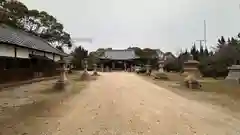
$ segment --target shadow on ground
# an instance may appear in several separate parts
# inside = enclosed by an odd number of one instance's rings
[[[38,131],[41,126],[31,126],[34,125],[47,125],[45,121],[46,117],[51,117],[56,118],[63,115],[64,111],[59,111],[55,109],[60,106],[64,106],[63,102],[71,98],[76,94],[77,94],[87,86],[87,82],[74,81],[74,78],[76,78],[80,75],[76,74],[71,74],[73,75],[69,75],[69,79],[71,87],[68,92],[64,91],[60,91],[52,88],[55,84],[56,80],[43,81],[38,83],[35,83],[27,85],[23,85],[19,87],[6,90],[0,92],[0,134],[24,134],[26,130],[35,130],[34,133]],[[31,129],[24,129],[24,127],[31,127]],[[28,126],[23,126],[27,124]]]

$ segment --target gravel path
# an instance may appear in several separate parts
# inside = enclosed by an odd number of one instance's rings
[[[91,84],[77,95],[63,104],[65,109],[64,114],[56,118],[49,117],[48,119],[56,122],[49,122],[47,130],[43,129],[42,134],[53,135],[137,135],[141,134],[146,135],[221,135],[240,135],[240,121],[232,117],[231,115],[215,110],[210,106],[193,101],[187,99],[175,94],[170,91],[146,81],[134,74],[121,72],[117,72],[115,73],[102,73],[98,80],[90,82]],[[62,109],[57,110],[61,111]]]
[[[57,130],[52,132],[55,135],[77,135],[79,134],[90,135],[94,134],[99,135],[133,135],[137,134],[162,135],[171,135],[175,134],[182,135],[192,135],[196,134],[201,135],[224,135],[222,134],[233,135],[240,134],[240,121],[227,114],[217,111],[208,106],[181,97],[163,88],[161,88],[151,83],[146,81],[134,74],[125,73],[106,73],[100,77],[97,81],[93,82],[87,89],[73,99],[69,104],[71,109],[68,114],[61,119]]]

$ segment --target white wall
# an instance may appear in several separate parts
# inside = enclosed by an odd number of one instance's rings
[[[54,61],[59,61],[61,59],[59,55],[55,55]]]
[[[48,58],[53,60],[53,54],[51,53],[45,53],[45,56]]]
[[[44,52],[39,51],[35,51],[34,53],[35,55],[44,56]]]
[[[25,48],[21,48],[17,47],[17,58],[29,58],[29,49]]]
[[[15,57],[14,46],[10,45],[8,45],[0,44],[0,56],[13,57]]]

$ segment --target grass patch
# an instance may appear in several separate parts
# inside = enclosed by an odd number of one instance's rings
[[[203,78],[199,81],[202,87],[199,89],[190,89],[185,86],[183,82],[185,77],[177,73],[165,73],[167,74],[169,79],[167,80],[153,80],[152,77],[142,76],[142,77],[151,82],[157,85],[173,92],[181,96],[190,100],[195,100],[201,102],[212,104],[218,106],[222,108],[229,113],[230,112],[235,117],[240,119],[240,107],[239,109],[240,103],[240,85],[236,83],[231,83],[227,81],[223,80],[217,80],[210,78]]]
[[[169,79],[167,75],[168,74],[163,73],[159,73],[161,72],[154,74],[154,79],[167,80]]]
[[[240,86],[239,84],[235,84],[227,82],[223,80],[217,80],[219,81],[206,82],[202,82],[202,88],[201,90],[205,92],[212,92],[221,94],[225,94],[235,99],[236,99],[240,100]]]

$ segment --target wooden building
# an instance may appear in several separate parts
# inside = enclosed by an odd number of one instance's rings
[[[97,64],[102,68],[107,68],[107,67],[111,69],[112,70],[125,70],[130,68],[136,64],[136,60],[140,58],[137,56],[136,55],[134,50],[106,50],[103,55],[103,56],[100,57],[100,62]]]
[[[25,32],[20,30],[15,29],[4,25],[0,25],[0,83],[4,83],[14,81],[24,80],[31,79],[36,77],[51,76],[56,75],[57,73],[56,69],[58,65],[56,62],[66,55],[66,54],[53,47],[45,41],[39,37]]]

